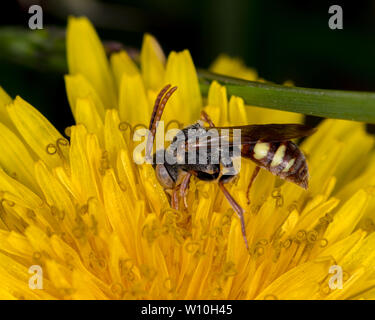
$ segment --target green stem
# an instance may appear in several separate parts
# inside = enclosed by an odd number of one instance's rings
[[[202,94],[207,96],[210,83],[215,80],[220,83],[226,86],[228,94],[242,97],[247,105],[256,106],[287,111],[328,118],[344,119],[364,122],[369,123],[375,123],[375,93],[364,92],[347,91],[293,87],[280,85],[243,80],[216,74],[203,70],[199,70],[198,74]]]

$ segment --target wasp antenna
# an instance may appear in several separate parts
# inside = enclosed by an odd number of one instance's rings
[[[149,130],[151,130],[154,125],[155,121],[155,119],[160,102],[162,98],[165,93],[171,86],[172,85],[168,84],[160,91],[155,101],[153,110],[149,126]]]
[[[151,130],[153,134],[154,137],[156,132],[156,127],[158,120],[159,122],[161,118],[165,107],[167,102],[172,94],[177,90],[177,86],[173,87],[166,93],[164,97],[161,101],[154,120],[154,125],[152,129]]]
[[[168,91],[168,90],[171,86],[172,85],[168,84],[161,90],[157,97],[155,101],[153,110],[149,126],[149,131],[148,139],[146,147],[146,159],[150,160],[151,156],[152,148],[154,139],[156,132],[157,127],[157,123],[161,118],[164,109],[167,101],[172,94],[177,88],[178,87],[174,87]]]

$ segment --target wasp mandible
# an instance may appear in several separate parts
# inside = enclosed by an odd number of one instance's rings
[[[185,151],[187,156],[189,150],[199,150],[204,147],[208,149],[207,163],[202,164],[178,163],[170,164],[166,162],[160,163],[153,162],[153,166],[156,172],[156,176],[159,182],[165,189],[172,190],[171,201],[172,208],[178,209],[180,197],[184,200],[184,204],[187,209],[187,202],[186,198],[189,186],[190,179],[194,176],[201,180],[210,181],[217,181],[219,188],[222,192],[240,219],[242,234],[248,250],[248,243],[245,229],[244,210],[231,195],[224,185],[231,181],[237,174],[233,174],[233,161],[228,161],[221,156],[218,163],[212,161],[210,155],[215,148],[220,148],[223,138],[222,134],[210,139],[189,141],[188,134],[189,130],[194,129],[204,133],[212,127],[219,130],[227,129],[225,137],[233,151],[235,145],[234,133],[235,129],[240,130],[240,156],[251,160],[257,165],[250,179],[247,190],[247,199],[250,204],[249,192],[253,183],[261,168],[268,170],[273,174],[281,178],[294,183],[307,190],[309,177],[307,164],[304,155],[297,145],[289,140],[311,135],[316,130],[310,126],[299,124],[275,124],[216,127],[206,112],[202,111],[200,120],[196,123],[181,130],[186,139]],[[149,134],[146,146],[146,158],[151,160],[151,154],[156,133],[157,125],[161,118],[167,102],[170,97],[177,88],[167,84],[160,92],[156,98],[149,126]],[[168,149],[156,151],[167,155]],[[204,123],[208,123],[208,127],[204,127]],[[154,161],[156,156],[155,152]]]

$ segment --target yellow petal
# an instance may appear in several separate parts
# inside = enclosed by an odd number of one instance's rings
[[[119,89],[121,82],[122,76],[125,74],[132,76],[140,74],[140,72],[137,66],[129,56],[126,51],[120,51],[122,52],[115,53],[111,55],[110,60],[111,68],[116,80],[117,86]]]
[[[104,204],[108,213],[108,217],[112,227],[119,236],[122,243],[128,252],[134,257],[135,249],[135,243],[138,238],[136,225],[136,216],[130,212],[133,212],[132,208],[121,190],[121,189],[116,180],[116,178],[112,169],[111,169],[106,172],[103,181]]]
[[[71,231],[75,225],[73,212],[75,212],[75,208],[72,202],[72,200],[67,191],[60,182],[50,171],[42,161],[38,161],[35,165],[35,175],[38,183],[43,192],[44,195],[49,206],[54,207],[58,209],[63,223],[68,225]]]
[[[331,245],[329,244],[326,249],[319,253],[319,257],[332,256],[339,265],[341,265],[344,257],[354,253],[363,244],[363,240],[367,233],[361,230],[357,230],[349,236],[342,239]]]
[[[211,118],[216,126],[222,126],[228,124],[228,105],[226,87],[220,85],[217,81],[213,81],[210,86],[208,94],[208,101],[205,110]]]
[[[142,79],[139,74],[130,75],[126,74],[123,74],[120,89],[119,107],[119,111],[120,119],[131,124],[132,126],[136,126],[138,124],[148,125],[151,115],[151,107],[148,103],[148,101]]]
[[[0,168],[0,187],[3,193],[2,197],[15,203],[30,209],[36,209],[42,206],[43,202],[39,197],[27,188],[24,184],[17,181],[17,180],[13,179],[9,176]]]
[[[100,117],[104,120],[105,109],[102,100],[89,82],[80,74],[75,75],[66,75],[64,76],[67,94],[69,102],[73,114],[76,118],[76,106],[78,98],[89,99],[95,108]]]
[[[212,64],[210,67],[210,71],[216,73],[243,79],[253,81],[257,80],[258,76],[256,70],[252,68],[247,68],[241,59],[236,58],[232,58],[225,54],[221,54]]]
[[[0,164],[5,171],[10,175],[15,177],[19,181],[21,182],[35,191],[39,189],[38,188],[33,174],[34,161],[28,151],[24,145],[16,135],[9,129],[4,125],[0,122]]]
[[[91,23],[87,18],[83,17],[80,18],[70,17],[68,21],[67,32],[67,56],[69,72],[71,74],[82,74],[90,83],[98,94],[106,108],[113,108],[117,106],[117,101],[114,80],[111,73],[105,51],[95,30]]]
[[[140,60],[141,58],[141,67],[142,75],[145,85],[147,89],[158,90],[163,86],[163,82],[165,70],[164,66],[165,64],[165,57],[163,52],[160,46],[155,38],[151,35],[146,33],[144,36],[142,46]]]
[[[229,103],[229,121],[231,125],[246,125],[250,124],[250,123],[247,118],[246,107],[242,98],[234,96],[231,96]]]
[[[164,84],[170,84],[178,87],[178,90],[170,100],[164,112],[164,118],[167,122],[171,120],[177,120],[185,124],[190,124],[196,122],[199,118],[202,105],[202,100],[196,70],[190,54],[188,50],[186,50],[177,53],[172,51],[169,56],[167,62]]]
[[[8,112],[12,120],[18,131],[29,146],[34,151],[37,156],[50,166],[53,167],[62,163],[61,156],[66,155],[66,140],[44,116],[37,110],[20,97],[16,97],[15,102],[7,107]]]
[[[325,237],[329,243],[335,242],[337,239],[341,239],[349,235],[353,231],[363,215],[364,214],[368,199],[368,195],[364,190],[359,190],[341,207],[335,215],[332,223],[328,227],[325,233]]]
[[[87,156],[87,132],[85,128],[81,125],[77,125],[72,128],[71,137],[70,158],[71,172],[71,176],[72,182],[76,185],[76,189],[80,197],[80,203],[85,204],[89,198],[97,196],[96,188],[96,184],[94,178],[94,174],[90,167],[90,160]]]
[[[14,128],[13,124],[10,119],[8,113],[6,109],[6,106],[11,103],[12,103],[12,99],[0,85],[0,121],[10,128]]]
[[[292,269],[281,276],[277,279],[257,296],[256,300],[271,299],[298,299],[303,296],[306,299],[314,299],[315,295],[319,294],[320,287],[320,283],[327,275],[330,266],[335,264],[333,258],[321,258],[314,261],[309,261]]]
[[[105,144],[105,148],[108,153],[110,163],[114,166],[117,160],[117,155],[121,149],[127,150],[127,146],[123,134],[120,130],[120,121],[117,110],[112,109],[107,111],[105,119],[104,138]]]
[[[12,102],[12,99],[11,98],[1,86],[0,87],[0,106],[2,106],[2,107]]]
[[[95,133],[99,139],[103,140],[103,132],[104,126],[102,118],[99,115],[94,105],[90,99],[78,98],[76,106],[76,123],[85,125],[89,133]]]

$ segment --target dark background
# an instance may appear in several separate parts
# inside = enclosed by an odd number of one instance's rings
[[[278,83],[291,79],[297,86],[332,89],[375,91],[375,1],[341,1],[261,0],[203,0],[199,1],[183,0],[176,1],[156,0],[114,0],[110,1],[88,0],[5,0],[1,1],[0,28],[11,25],[20,27],[27,33],[35,32],[28,29],[28,7],[33,4],[41,5],[44,12],[44,29],[55,25],[65,29],[67,14],[87,15],[95,25],[102,39],[119,41],[127,46],[140,48],[144,32],[150,32],[159,40],[166,54],[171,50],[189,49],[196,65],[205,69],[221,52],[244,59],[247,65],[256,68],[260,77]],[[73,122],[66,97],[63,78],[64,68],[55,68],[46,62],[50,57],[46,54],[38,54],[36,59],[30,62],[13,54],[8,43],[2,44],[0,36],[0,85],[14,97],[18,94],[43,112],[58,129],[62,131]],[[343,7],[344,30],[331,30],[328,26],[329,17],[328,8],[335,3]]]

